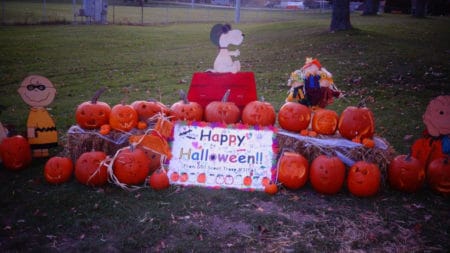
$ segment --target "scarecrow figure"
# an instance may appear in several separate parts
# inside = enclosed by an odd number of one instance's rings
[[[291,88],[288,97],[286,98],[286,102],[298,102],[305,105],[313,107],[319,107],[323,108],[332,103],[334,97],[340,97],[342,94],[334,84],[332,74],[322,67],[320,63],[317,59],[307,58],[306,59],[304,66],[299,70],[292,72],[289,81],[288,79],[288,84]]]
[[[36,75],[32,75],[25,78],[22,82],[18,91],[24,102],[31,106],[27,122],[27,135],[28,141],[33,151],[33,157],[48,157],[49,153],[48,149],[57,145],[58,138],[55,123],[45,107],[52,103],[56,94],[56,90],[50,81],[44,77]]]

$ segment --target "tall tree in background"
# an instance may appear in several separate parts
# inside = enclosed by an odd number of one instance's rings
[[[348,30],[353,28],[350,22],[350,15],[349,0],[333,0],[332,3],[333,7],[332,12],[332,18],[330,26],[330,31],[333,31]]]
[[[364,3],[364,7],[362,15],[377,15],[379,7],[380,1],[378,0],[365,0]]]
[[[412,14],[412,16],[417,18],[421,18],[425,17],[426,13],[427,0],[411,0]]]

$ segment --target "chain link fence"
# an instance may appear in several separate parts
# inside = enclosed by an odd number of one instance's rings
[[[92,24],[96,23],[136,25],[148,25],[178,23],[211,22],[234,22],[236,18],[236,9],[233,3],[227,0],[223,3],[213,4],[216,0],[206,0],[210,2],[205,4],[205,0],[193,0],[189,2],[155,1],[99,0],[34,0],[24,1],[1,0],[1,25],[45,24]],[[272,5],[265,8],[263,3],[262,7],[242,5],[239,11],[239,22],[273,22],[293,20],[305,13],[332,12],[329,6],[310,9],[291,8],[281,7],[276,8]],[[93,11],[88,11],[85,3],[102,4],[104,8],[97,8]]]

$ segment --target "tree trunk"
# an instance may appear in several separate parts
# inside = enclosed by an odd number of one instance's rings
[[[379,7],[380,0],[365,0],[364,3],[364,9],[362,15],[377,15]]]
[[[330,31],[334,31],[347,30],[352,29],[352,26],[350,22],[350,15],[349,0],[334,0],[332,1],[333,7],[332,14],[332,18],[330,26]]]
[[[424,18],[426,13],[427,0],[411,0],[412,14],[413,17],[420,18]]]

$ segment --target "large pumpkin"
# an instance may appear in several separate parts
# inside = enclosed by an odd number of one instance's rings
[[[300,154],[292,152],[283,152],[278,162],[278,181],[288,188],[293,190],[298,189],[303,186],[307,182],[308,176],[308,171],[309,167],[308,160]]]
[[[87,101],[80,104],[77,108],[75,112],[75,116],[77,124],[82,128],[87,129],[99,129],[103,125],[108,123],[111,110],[110,106],[104,102],[98,101],[99,97],[107,88],[102,88],[95,93],[91,100],[92,101]]]
[[[189,101],[185,92],[181,90],[180,91],[180,101],[174,103],[170,108],[173,113],[174,113],[176,118],[180,120],[195,121],[201,121],[203,118],[203,107],[198,103],[193,101]]]
[[[150,165],[150,161],[145,152],[140,149],[136,148],[125,148],[119,152],[114,161],[113,166],[113,172],[118,181],[125,184],[131,185],[135,185],[143,183],[148,175],[150,170],[149,165]]]
[[[430,163],[428,166],[426,174],[427,174],[427,181],[431,189],[446,196],[450,196],[450,165],[449,158],[448,156],[444,158],[439,158],[432,161]]]
[[[219,122],[227,124],[231,124],[236,123],[240,120],[241,115],[240,110],[237,105],[233,102],[228,101],[229,93],[230,95],[230,90],[227,90],[221,101],[213,101],[207,104],[205,108],[204,114],[206,122]]]
[[[327,109],[319,109],[314,112],[314,114],[312,118],[312,129],[319,134],[328,135],[332,135],[336,132],[338,124],[339,118],[338,114],[335,111]]]
[[[309,176],[311,185],[317,192],[325,194],[336,194],[342,187],[345,179],[345,175],[346,169],[344,164],[338,157],[334,156],[320,155],[313,160],[310,167],[310,172]]]
[[[108,178],[107,167],[103,162],[104,162],[107,156],[105,152],[99,151],[91,151],[83,153],[76,161],[74,173],[75,177],[80,183],[91,186],[101,186],[107,183]]]
[[[47,161],[44,167],[44,176],[47,182],[51,184],[58,184],[66,182],[70,179],[73,173],[73,163],[71,159],[67,157],[54,156]]]
[[[293,102],[287,102],[283,104],[278,113],[278,122],[281,127],[282,128],[289,131],[298,132],[307,128],[310,122],[311,118],[311,113],[310,109],[306,106],[299,103]]]
[[[0,144],[0,155],[3,165],[6,169],[15,171],[20,170],[26,168],[30,164],[32,160],[31,149],[27,139],[20,135],[14,135],[16,136],[8,137],[4,138]]]
[[[353,164],[349,170],[347,178],[347,186],[349,191],[354,195],[360,197],[367,197],[375,195],[379,191],[381,182],[381,172],[376,164],[363,161],[359,161]]]
[[[274,124],[276,120],[276,115],[275,111],[273,107],[270,103],[264,101],[263,97],[260,101],[253,101],[247,104],[244,108],[242,114],[242,122],[249,125],[270,126]]]
[[[388,170],[388,180],[391,186],[396,189],[402,191],[411,193],[418,191],[422,187],[425,180],[425,165],[419,160],[409,155],[398,155],[391,161]]]
[[[346,138],[358,142],[362,142],[363,139],[368,138],[372,138],[375,130],[375,126],[373,114],[369,108],[365,107],[361,107],[349,106],[342,112],[340,116],[338,125],[338,129],[341,135]]]
[[[150,100],[142,100],[134,101],[131,105],[135,110],[137,113],[139,121],[145,121],[159,113],[161,113],[165,115],[168,114],[169,110],[164,104],[158,101],[153,99],[148,99]]]
[[[131,105],[123,104],[116,104],[112,109],[110,115],[110,119],[109,121],[111,128],[116,130],[128,132],[132,129],[137,126],[138,122],[138,115],[136,111]]]

